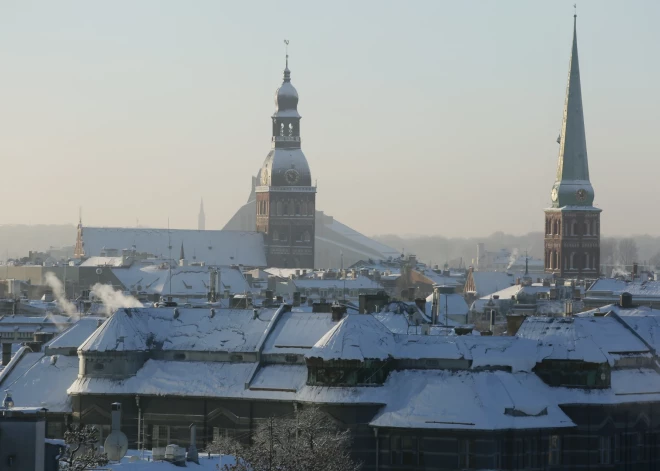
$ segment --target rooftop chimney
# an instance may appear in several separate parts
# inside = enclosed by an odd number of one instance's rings
[[[631,294],[627,292],[625,292],[620,295],[620,299],[619,306],[622,308],[629,308],[633,307],[633,298]]]

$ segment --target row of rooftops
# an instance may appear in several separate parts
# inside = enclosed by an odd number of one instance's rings
[[[567,404],[613,404],[660,400],[660,375],[657,363],[657,349],[660,344],[660,311],[647,307],[624,308],[614,305],[566,318],[527,317],[515,336],[458,335],[459,330],[440,328],[431,330],[425,335],[394,332],[376,315],[346,314],[337,322],[330,313],[314,313],[285,306],[275,309],[248,310],[158,309],[119,309],[110,319],[83,318],[45,345],[42,352],[24,351],[15,355],[12,365],[0,374],[0,387],[12,390],[16,406],[47,406],[54,412],[71,412],[71,395],[101,394],[114,396],[126,394],[239,398],[243,399],[383,405],[371,424],[375,427],[455,428],[466,429],[532,428],[574,426],[560,407]],[[385,368],[389,373],[380,385],[343,384],[332,386],[312,381],[314,369],[353,368]],[[89,355],[115,357],[131,362],[131,355],[142,355],[144,360],[134,374],[124,378],[79,373],[79,364]],[[556,362],[565,370],[581,364],[606,378],[596,388],[549,384],[540,369],[553,367]],[[48,381],[49,391],[35,386],[41,381]],[[210,352],[230,354],[223,356],[195,356]],[[383,309],[391,316],[407,316]],[[165,353],[184,353],[178,358]]]

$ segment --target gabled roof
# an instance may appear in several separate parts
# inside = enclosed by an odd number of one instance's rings
[[[475,288],[475,293],[480,297],[486,296],[509,287],[513,285],[514,281],[513,276],[505,272],[472,271],[471,275],[473,279]]]
[[[614,317],[610,316],[599,317],[586,316],[570,317],[528,317],[517,332],[518,337],[537,341],[539,346],[539,359],[570,360],[578,360],[595,363],[608,363],[612,366],[621,354],[649,354],[651,349]]]
[[[253,352],[257,350],[276,310],[263,309],[259,311],[259,316],[255,318],[252,310],[216,309],[214,317],[210,317],[210,310],[177,308],[179,316],[174,319],[174,308],[148,308],[146,309],[120,309],[79,348],[84,352],[132,351],[168,350],[181,351]]]
[[[532,395],[520,383],[519,376],[531,382],[537,382],[540,389],[544,384],[532,373],[513,374],[501,371],[492,372],[452,371],[410,371],[393,372],[388,379],[387,386],[398,391],[369,425],[376,427],[426,429],[494,430],[571,427],[575,425],[556,404],[550,395]]]
[[[142,266],[135,264],[129,268],[121,268],[113,269],[112,272],[127,290],[137,292],[143,292],[159,294],[172,294],[178,296],[204,296],[210,291],[209,282],[209,266],[202,267],[194,266],[166,268],[153,265]],[[227,289],[233,294],[238,293],[251,292],[252,289],[239,269],[227,266],[217,267],[219,271],[220,293]]]
[[[203,261],[209,265],[226,265],[239,264],[260,267],[266,266],[266,262],[263,235],[257,232],[246,232],[225,230],[217,231],[208,231],[173,229],[89,227],[84,227],[83,232],[84,249],[87,256],[99,256],[104,249],[129,249],[134,246],[137,252],[151,254],[158,257],[175,258],[179,247],[183,244],[191,260]]]

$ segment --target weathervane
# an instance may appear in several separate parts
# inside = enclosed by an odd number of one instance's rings
[[[288,50],[289,40],[285,39],[284,40],[286,56],[286,68],[288,68]]]
[[[577,15],[577,5],[575,2],[573,6],[574,8],[574,17],[578,16]]]

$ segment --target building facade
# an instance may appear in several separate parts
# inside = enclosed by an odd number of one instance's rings
[[[589,179],[589,174],[578,57],[576,29],[576,17],[574,17],[574,31],[560,141],[560,147],[556,180],[551,191],[552,207],[545,210],[545,271],[563,278],[597,278],[599,274],[600,252],[600,209],[593,206],[594,191]]]
[[[256,189],[256,230],[265,234],[266,256],[268,267],[314,268],[315,212],[316,187],[312,186],[311,173],[306,158],[301,149],[300,124],[301,117],[297,111],[298,93],[291,83],[288,56],[282,84],[275,94],[276,111],[272,117],[272,148],[262,167]]]

